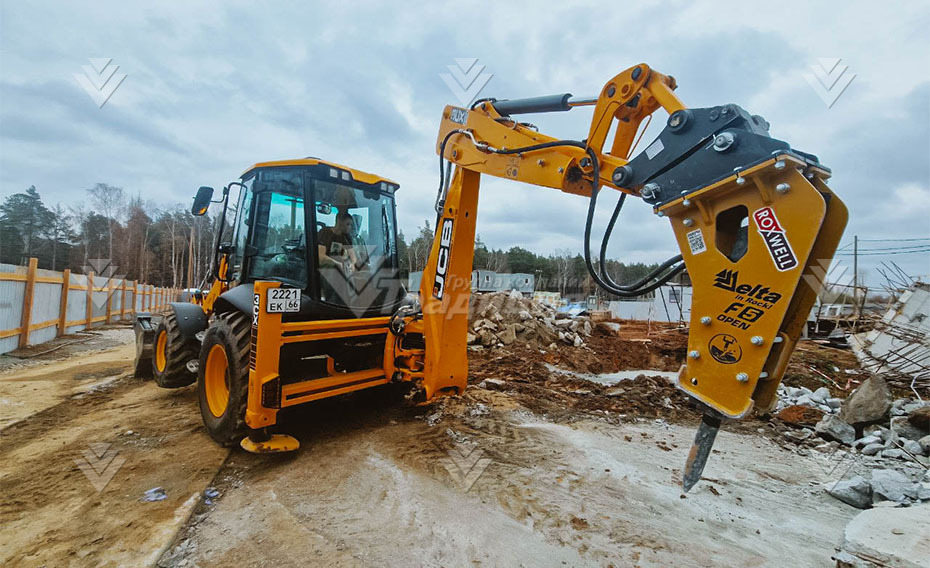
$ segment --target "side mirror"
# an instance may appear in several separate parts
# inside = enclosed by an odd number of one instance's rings
[[[193,202],[191,210],[192,215],[197,216],[203,216],[207,211],[213,195],[214,189],[211,187],[205,186],[201,186],[198,190]]]
[[[323,215],[327,215],[331,214],[332,210],[332,206],[327,203],[319,202],[321,203],[317,203],[317,212]]]

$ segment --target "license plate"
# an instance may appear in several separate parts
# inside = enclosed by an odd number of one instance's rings
[[[281,313],[298,312],[300,308],[301,298],[301,290],[294,288],[270,288],[268,292],[266,310],[267,313]]]

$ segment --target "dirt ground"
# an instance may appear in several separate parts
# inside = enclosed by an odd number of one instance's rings
[[[821,484],[835,479],[830,456],[812,451],[803,456],[772,441],[769,424],[756,419],[723,429],[703,479],[686,497],[680,491],[681,471],[697,420],[689,402],[660,377],[642,377],[609,386],[585,379],[593,374],[639,369],[675,371],[684,355],[686,334],[672,330],[624,330],[620,337],[594,336],[586,346],[545,353],[521,348],[471,352],[470,387],[465,395],[416,409],[402,405],[392,388],[379,388],[299,407],[282,414],[282,428],[300,439],[302,449],[292,454],[268,457],[220,449],[203,433],[193,386],[169,391],[131,377],[132,335],[125,327],[76,350],[76,345],[23,362],[0,361],[2,504],[0,508],[0,564],[8,566],[363,566],[374,565],[472,566],[678,566],[779,565],[829,566],[846,522],[858,511],[826,495]],[[142,497],[152,488],[162,488],[166,499],[149,503]],[[91,482],[112,476],[99,492]]]

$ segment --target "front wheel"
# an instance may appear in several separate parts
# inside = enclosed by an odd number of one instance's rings
[[[250,326],[246,316],[237,312],[219,315],[207,329],[200,352],[198,379],[198,393],[200,410],[205,427],[212,438],[223,446],[233,446],[246,434],[245,416],[248,393],[250,342]]]
[[[177,388],[189,385],[196,380],[196,375],[190,371],[187,365],[190,361],[197,359],[200,346],[196,339],[188,339],[183,336],[174,313],[169,313],[163,317],[156,331],[152,360],[152,368],[155,381],[157,385],[163,388]]]

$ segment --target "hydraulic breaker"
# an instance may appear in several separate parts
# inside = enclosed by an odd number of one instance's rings
[[[437,140],[441,178],[437,201],[437,234],[421,287],[423,331],[427,348],[424,377],[428,397],[446,387],[458,392],[464,384],[466,369],[463,307],[468,305],[469,286],[447,284],[465,282],[471,266],[479,175],[484,174],[555,189],[590,198],[584,238],[584,258],[591,278],[611,295],[631,298],[654,291],[686,268],[694,289],[687,357],[678,377],[678,387],[702,404],[704,415],[684,472],[685,491],[699,479],[721,422],[771,408],[778,387],[849,217],[845,206],[826,184],[831,172],[815,157],[768,135],[769,123],[733,104],[689,109],[675,96],[676,80],[639,63],[608,80],[597,97],[579,98],[564,94],[513,100],[484,99],[467,108],[445,107]],[[613,281],[605,269],[607,245],[626,195],[638,196],[671,222],[681,254],[662,263],[639,282],[623,285]],[[586,139],[560,140],[542,133],[536,127],[515,117],[522,114],[566,111],[579,106],[595,107]],[[599,260],[591,255],[591,227],[601,186],[622,192],[601,243]],[[660,107],[670,114],[662,133],[639,153],[631,156],[648,120]],[[445,160],[457,166],[451,185],[444,169]]]

